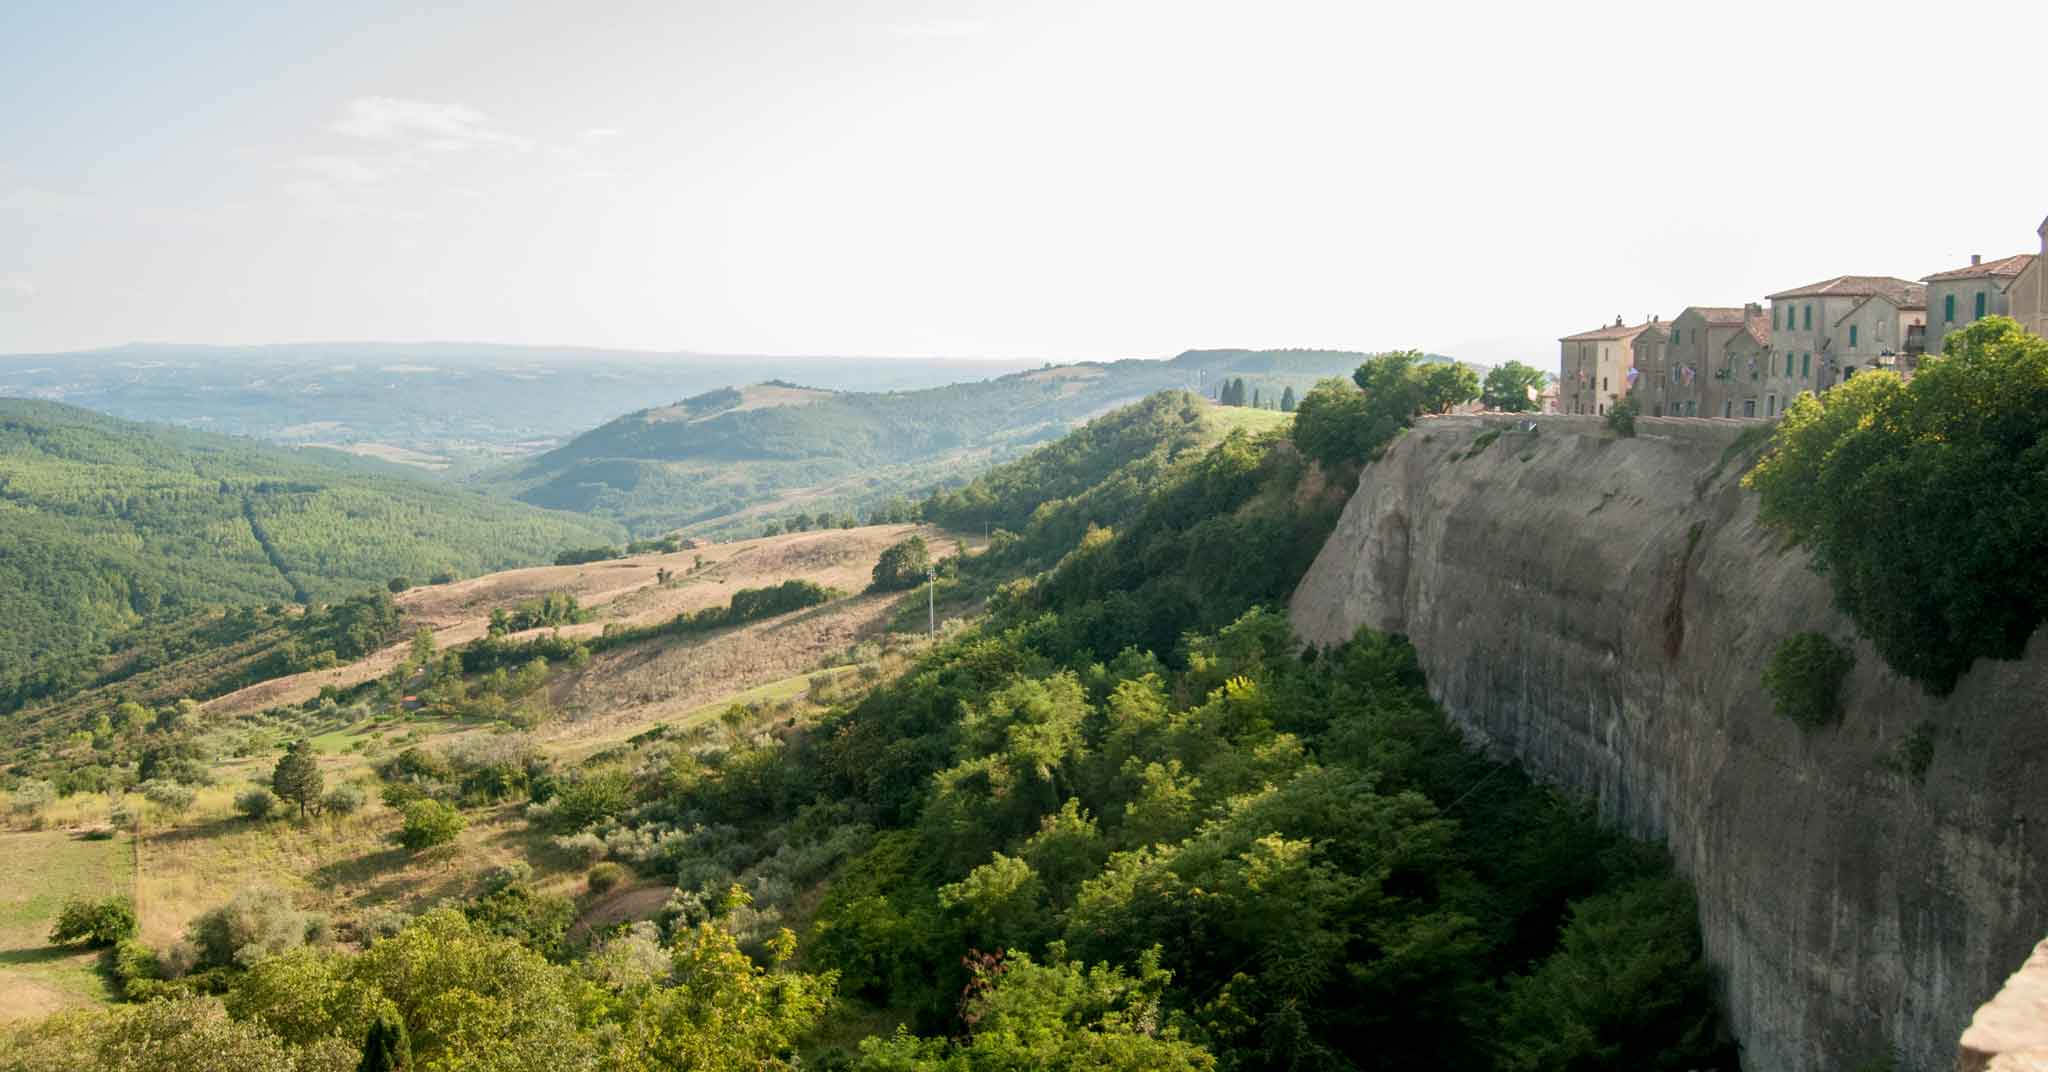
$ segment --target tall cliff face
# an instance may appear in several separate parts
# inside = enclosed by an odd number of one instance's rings
[[[1738,486],[1744,458],[1721,464],[1739,429],[1700,422],[1640,420],[1638,438],[1618,439],[1592,418],[1539,418],[1534,435],[1503,418],[1446,418],[1424,422],[1370,468],[1291,606],[1296,628],[1313,643],[1341,642],[1363,625],[1410,636],[1437,698],[1470,738],[1563,789],[1592,798],[1604,818],[1637,836],[1664,840],[1698,889],[1706,952],[1723,975],[1730,1015],[1749,1070],[1846,1069],[1891,1052],[1905,1069],[1952,1068],[1959,1034],[2048,927],[2048,629],[2038,633],[2020,662],[1979,662],[1949,698],[1935,699],[1889,670],[1833,606],[1826,580],[1757,520],[1757,497]],[[1805,733],[1775,713],[1759,675],[1781,638],[1810,629],[1854,645],[1841,725]],[[1923,722],[1934,727],[1934,757],[1921,785],[1881,764]],[[1496,429],[1498,438],[1470,457],[1476,439]]]

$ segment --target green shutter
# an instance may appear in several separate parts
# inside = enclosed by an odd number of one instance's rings
[[[1956,307],[1956,296],[1952,294],[1945,297],[1944,302],[1944,323],[1953,323],[1955,319]]]
[[[1812,306],[1809,304],[1803,307],[1803,330],[1811,330],[1812,326]]]
[[[1976,296],[1975,301],[1975,318],[1980,319],[1984,318],[1987,313],[1987,294],[1983,292],[1979,292]]]
[[[1858,334],[1858,325],[1851,325],[1849,329],[1849,345],[1852,349],[1857,346]]]
[[[1800,375],[1802,379],[1808,378],[1810,374],[1810,369],[1811,353],[1803,353],[1801,360],[1801,370]]]

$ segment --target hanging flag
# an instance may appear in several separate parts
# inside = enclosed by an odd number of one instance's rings
[[[1626,379],[1630,387],[1634,385],[1639,374],[1637,369],[1631,367],[1627,373]]]

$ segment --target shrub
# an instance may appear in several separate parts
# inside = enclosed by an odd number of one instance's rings
[[[1635,421],[1639,413],[1639,406],[1633,397],[1626,397],[1611,407],[1606,417],[1606,422],[1609,428],[1624,438],[1632,437],[1636,434]]]
[[[620,864],[608,861],[597,864],[590,869],[587,878],[588,887],[591,893],[601,895],[616,887],[625,877],[626,871]]]
[[[1820,633],[1806,632],[1789,637],[1781,642],[1763,673],[1762,684],[1775,697],[1777,713],[1807,729],[1838,722],[1841,712],[1839,692],[1842,680],[1854,666],[1854,655]]]
[[[412,582],[408,577],[399,576],[388,579],[387,588],[390,593],[397,594],[405,592],[413,586]]]
[[[452,842],[468,824],[465,817],[456,809],[433,799],[419,799],[406,804],[403,809],[404,821],[399,836],[400,844],[415,851]]]
[[[366,802],[367,796],[362,787],[353,783],[343,783],[328,791],[321,799],[321,807],[324,812],[340,816],[348,816],[360,811]]]
[[[875,591],[893,591],[909,589],[924,582],[931,560],[927,546],[921,537],[913,536],[886,549],[873,569],[871,589]]]
[[[149,988],[147,984],[161,980],[164,976],[163,967],[154,949],[135,939],[129,938],[116,942],[112,963],[112,972],[124,996],[132,1000],[141,1000]]]
[[[1897,744],[1893,751],[1879,758],[1879,765],[1918,784],[1922,784],[1934,757],[1936,742],[1936,728],[1933,723],[1922,721]]]
[[[50,935],[52,944],[82,943],[91,946],[112,946],[134,937],[139,928],[134,908],[127,898],[119,896],[96,901],[82,898],[74,898],[66,902]]]
[[[243,816],[252,820],[263,820],[275,813],[279,803],[278,798],[267,788],[259,786],[245,790],[235,798],[235,808]]]
[[[196,953],[195,968],[249,967],[263,959],[302,945],[324,933],[325,918],[297,910],[286,893],[271,887],[247,887],[227,903],[201,915],[188,928],[187,939]]]
[[[155,781],[142,786],[145,800],[175,816],[181,816],[190,808],[196,799],[196,792],[188,787],[171,781]]]
[[[570,835],[556,837],[552,840],[556,848],[585,864],[591,864],[601,860],[606,856],[608,850],[605,840],[593,832],[586,831]]]

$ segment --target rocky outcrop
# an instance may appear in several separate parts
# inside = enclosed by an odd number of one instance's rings
[[[2026,963],[2006,983],[1999,993],[1975,1014],[1961,1041],[1957,1072],[2048,1072],[2048,941],[2041,942]]]
[[[2048,629],[2037,635],[2020,662],[1979,662],[1948,698],[1935,698],[1890,671],[1838,612],[1804,554],[1758,524],[1756,497],[1738,486],[1745,453],[1736,424],[1641,419],[1637,438],[1619,439],[1594,418],[1537,419],[1445,418],[1424,422],[1370,468],[1290,608],[1299,633],[1314,643],[1340,642],[1362,626],[1407,634],[1416,645],[1436,698],[1475,743],[1517,760],[1535,776],[1594,801],[1605,819],[1639,837],[1662,839],[1697,886],[1706,951],[1722,976],[1730,1016],[1750,1070],[1850,1069],[1891,1054],[1901,1069],[1952,1069],[1964,1026],[2048,929]],[[1838,638],[1857,652],[1840,725],[1808,732],[1775,715],[1759,674],[1782,638],[1809,629]],[[1933,741],[1932,760],[1918,782],[1901,760],[1917,731]]]

